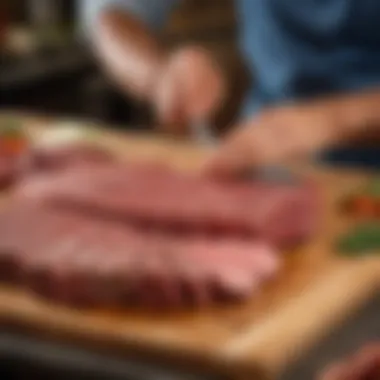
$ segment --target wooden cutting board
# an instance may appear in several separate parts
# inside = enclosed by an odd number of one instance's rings
[[[154,314],[141,310],[75,310],[49,303],[12,288],[0,287],[0,320],[5,323],[11,323],[57,339],[72,340],[81,345],[94,344],[104,347],[112,347],[121,352],[145,354],[177,363],[203,365],[212,370],[234,374],[249,374],[248,378],[265,378],[277,375],[309,346],[321,338],[375,293],[380,283],[380,260],[374,256],[359,260],[344,259],[333,253],[331,242],[349,223],[336,204],[344,192],[361,184],[369,175],[314,169],[306,169],[305,174],[311,176],[320,184],[324,199],[323,222],[312,241],[294,252],[284,252],[285,266],[280,276],[247,303],[237,306],[213,307],[203,310],[186,310],[160,314]],[[197,168],[209,153],[189,144],[159,139],[151,136],[130,136],[103,132],[101,136],[101,143],[127,159],[150,159],[168,161],[185,170]],[[31,130],[38,131],[42,124],[35,121]]]

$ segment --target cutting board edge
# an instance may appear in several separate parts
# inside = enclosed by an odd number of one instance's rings
[[[265,367],[271,369],[271,375],[279,375],[286,365],[292,362],[292,357],[299,357],[302,351],[308,349],[330,332],[349,315],[360,309],[365,303],[380,291],[380,259],[372,257],[354,262],[348,262],[344,265],[338,266],[332,269],[318,281],[312,284],[309,289],[296,300],[290,300],[281,310],[263,323],[261,331],[262,337],[249,338],[250,331],[243,331],[240,337],[231,339],[221,350],[222,354],[226,359],[231,360],[239,367],[250,369],[249,368],[253,360],[261,363],[265,363]],[[330,294],[336,302],[332,304],[333,314],[322,302],[318,304],[324,306],[318,315],[320,319],[305,325],[301,335],[309,337],[303,341],[299,339],[293,350],[289,350],[290,340],[301,333],[299,328],[302,324],[294,324],[291,329],[285,327],[285,321],[294,321],[297,314],[306,308],[309,312],[315,305],[310,304],[310,300],[316,297],[321,299],[330,285],[338,285],[338,281],[349,286],[359,280],[360,284],[354,287],[348,287],[336,286]],[[282,332],[284,340],[289,343],[286,347],[287,354],[283,355],[279,352],[284,352],[277,343],[281,335],[275,335],[270,332],[265,336],[264,328],[266,332],[271,329]],[[270,354],[270,347],[274,347],[278,352]]]
[[[114,346],[121,351],[128,353],[137,352],[150,355],[156,358],[166,359],[172,362],[182,358],[190,363],[210,365],[216,371],[227,371],[231,373],[258,374],[265,376],[280,373],[285,364],[291,360],[288,355],[280,355],[281,348],[277,348],[277,353],[271,355],[262,347],[269,347],[275,343],[284,324],[283,320],[294,320],[293,316],[300,310],[310,306],[310,299],[314,299],[311,294],[321,297],[329,284],[336,284],[339,279],[344,279],[345,284],[354,284],[353,280],[362,279],[361,285],[354,288],[354,297],[343,288],[336,286],[334,299],[341,298],[341,302],[336,302],[333,320],[321,322],[316,321],[297,334],[309,335],[308,341],[293,349],[298,352],[320,338],[315,338],[316,334],[322,334],[320,330],[328,324],[330,330],[349,313],[352,313],[369,299],[380,285],[380,265],[376,267],[372,261],[364,261],[356,264],[348,263],[343,267],[335,267],[329,271],[316,282],[311,284],[298,299],[292,299],[281,305],[268,320],[264,321],[260,330],[263,338],[255,336],[255,329],[242,331],[241,335],[229,340],[218,350],[211,352],[197,348],[185,348],[181,342],[164,347],[160,341],[149,340],[131,336],[124,339],[117,335],[117,331],[98,325],[97,333],[90,327],[91,317],[87,320],[83,319],[74,329],[71,319],[63,323],[58,310],[49,315],[37,304],[42,301],[28,300],[35,303],[35,311],[34,315],[29,314],[19,306],[0,307],[0,321],[14,323],[18,326],[42,330],[49,335],[53,334],[63,335],[72,342],[85,345],[92,342]],[[5,304],[16,297],[9,294],[9,290],[0,288],[0,302]],[[289,329],[283,338],[289,348],[290,337],[295,335],[294,329]],[[325,314],[324,318],[328,318],[322,302],[314,306],[321,308]],[[253,339],[240,338],[247,334],[252,334]],[[348,297],[352,302],[345,302],[343,297]],[[20,297],[25,297],[25,292],[20,292]],[[255,321],[256,329],[260,323]],[[272,328],[277,334],[271,333]]]

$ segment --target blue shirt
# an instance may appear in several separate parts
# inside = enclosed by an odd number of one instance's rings
[[[255,79],[254,85],[248,94],[242,110],[243,116],[251,115],[267,105],[272,105],[281,102],[314,97],[321,95],[366,89],[380,84],[380,0],[235,0],[240,29],[240,43],[242,51]],[[113,6],[134,14],[153,28],[160,28],[170,11],[181,0],[81,0],[83,24],[89,32],[94,26],[95,17],[104,7]]]
[[[366,88],[380,84],[380,0],[236,0],[236,8],[240,23],[240,39],[241,49],[255,78],[255,84],[252,88],[245,103],[244,113],[249,114],[259,109],[264,105],[271,105],[279,102],[343,91],[350,91]],[[182,0],[81,0],[81,7],[83,23],[87,29],[91,30],[97,15],[105,7],[113,6],[132,13],[155,29],[162,25],[171,9]]]

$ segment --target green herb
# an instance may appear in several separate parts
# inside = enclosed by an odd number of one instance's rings
[[[368,195],[369,195],[376,198],[380,198],[380,177],[375,177],[369,184],[367,190]]]
[[[371,251],[380,250],[380,222],[376,221],[374,222],[368,222],[364,224],[357,226],[347,234],[342,237],[338,242],[338,250],[342,253],[353,256],[359,256],[367,253]]]
[[[1,121],[0,126],[0,137],[19,137],[23,135],[23,129],[21,123],[17,121],[12,119],[7,119],[9,120]]]

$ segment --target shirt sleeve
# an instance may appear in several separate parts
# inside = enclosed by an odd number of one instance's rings
[[[182,0],[81,0],[78,2],[79,10],[78,8],[80,27],[80,32],[86,36],[90,34],[94,27],[98,16],[104,9],[110,8],[128,12],[134,15],[153,29],[158,29],[162,27],[168,15],[174,6]]]

